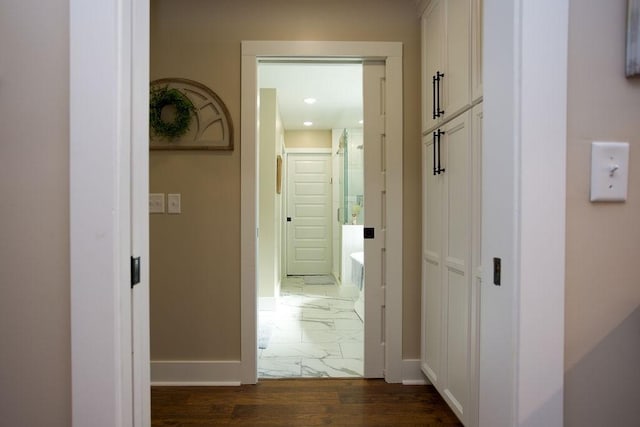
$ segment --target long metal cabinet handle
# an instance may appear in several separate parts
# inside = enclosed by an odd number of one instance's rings
[[[437,109],[436,116],[439,117],[442,115],[444,115],[445,111],[441,109],[440,102],[440,83],[441,79],[446,75],[437,71],[436,76],[437,88],[436,92],[437,102]]]
[[[443,173],[445,172],[445,168],[442,168],[441,165],[440,152],[440,148],[441,136],[446,133],[438,128],[437,135],[437,151],[438,149],[437,158],[437,172],[438,174]]]
[[[436,75],[432,76],[432,98],[433,110],[432,108],[433,113],[433,117],[434,121],[438,116],[437,114],[436,103]]]
[[[434,130],[433,135],[433,174],[434,176],[438,174],[436,163],[437,162],[436,157],[437,155],[436,150],[437,140],[436,142],[437,134]]]

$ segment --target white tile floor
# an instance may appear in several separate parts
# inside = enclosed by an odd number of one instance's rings
[[[340,288],[330,276],[290,276],[283,280],[279,300],[275,311],[259,311],[259,346],[267,348],[258,349],[258,377],[263,378],[328,377],[332,378],[359,377],[363,376],[363,364],[364,346],[363,323],[354,310],[355,292],[351,289]]]

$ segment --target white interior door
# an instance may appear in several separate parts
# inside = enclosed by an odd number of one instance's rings
[[[385,142],[385,62],[365,62],[363,66],[364,128],[364,170],[365,230],[373,230],[373,236],[365,234],[364,246],[365,258],[365,323],[364,376],[368,378],[384,378],[385,356],[385,337],[384,333],[386,288],[384,280],[387,262],[386,255],[386,240],[387,228],[385,211],[386,201],[386,176],[387,172],[386,157],[382,154],[386,151]]]
[[[287,157],[287,275],[310,275],[331,274],[332,264],[331,216],[331,202],[332,196],[330,183],[331,173],[330,154],[290,153]]]

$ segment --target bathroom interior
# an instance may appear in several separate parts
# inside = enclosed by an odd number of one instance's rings
[[[263,293],[265,283],[260,283],[258,324],[258,378],[319,378],[362,377],[364,369],[364,255],[363,226],[365,218],[364,181],[364,149],[362,111],[362,64],[273,64],[260,66],[259,83],[261,90],[260,108],[267,110],[269,89],[276,100],[276,133],[275,154],[286,158],[288,151],[318,151],[330,156],[330,173],[331,227],[327,231],[331,255],[331,272],[310,272],[306,275],[287,275],[286,258],[287,162],[282,162],[282,194],[277,194],[274,203],[279,211],[279,225],[272,235],[282,241],[273,256],[278,259],[266,261],[269,274],[259,271],[259,282],[267,282],[268,293]],[[305,112],[309,118],[312,110],[331,107],[330,111],[319,111],[323,117],[314,117],[312,126],[304,125],[302,119],[292,118],[291,105],[310,93],[317,97],[317,106],[292,107],[296,113]],[[291,75],[305,76],[301,83],[305,88],[294,87],[299,80]],[[273,120],[261,114],[261,126],[266,128],[266,120]],[[302,134],[305,140],[304,146],[298,145]],[[338,100],[340,93],[350,100]],[[266,180],[261,170],[260,181]]]

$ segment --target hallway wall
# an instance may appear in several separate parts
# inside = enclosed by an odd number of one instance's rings
[[[625,426],[637,425],[640,415],[640,296],[640,279],[637,266],[640,249],[640,105],[640,77],[625,79],[626,0],[572,0],[570,4],[569,46],[567,181],[565,352],[565,423],[567,427],[608,425]],[[628,200],[624,203],[589,203],[591,141],[621,141],[630,143]]]
[[[404,306],[403,352],[406,359],[419,358],[420,233],[414,232],[420,228],[420,80],[420,33],[417,9],[414,0],[328,0],[321,2],[274,0],[193,0],[186,2],[155,0],[151,3],[151,78],[182,77],[200,81],[217,93],[229,108],[235,131],[235,151],[222,153],[195,152],[191,153],[150,152],[151,192],[182,192],[183,214],[179,216],[155,215],[151,216],[151,344],[152,360],[238,360],[240,356],[240,172],[240,52],[242,40],[321,40],[398,41],[404,43],[404,249],[405,253],[403,286]]]
[[[331,130],[314,130],[310,131],[304,130],[289,130],[285,132],[285,144],[287,148],[331,148]]]

